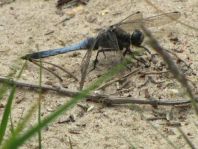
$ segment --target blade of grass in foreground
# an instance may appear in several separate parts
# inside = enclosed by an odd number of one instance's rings
[[[3,97],[8,90],[10,86],[7,82],[8,81],[4,81],[1,88],[0,89],[0,101],[1,101]],[[12,117],[10,114],[11,131],[13,134],[14,128],[14,126],[12,121]],[[15,74],[15,71],[11,73],[7,76],[10,77]]]
[[[12,134],[14,131],[14,126],[12,118],[12,115],[10,111],[10,117],[9,115],[10,119],[10,130]]]
[[[135,145],[134,145],[129,141],[127,137],[126,137],[120,133],[119,133],[122,139],[123,139],[130,145],[129,149],[136,149]]]
[[[45,127],[47,124],[51,122],[61,114],[66,111],[67,111],[81,100],[85,98],[88,95],[100,85],[105,81],[109,80],[111,78],[116,74],[125,68],[126,61],[124,61],[124,62],[118,65],[108,72],[101,77],[92,84],[88,88],[84,90],[80,93],[74,97],[69,101],[65,104],[63,105],[54,112],[52,113],[48,116],[45,119],[41,120],[40,124],[37,124],[33,126],[33,127],[29,129],[21,135],[17,136],[17,137],[7,141],[3,146],[2,148],[5,149],[11,148],[14,149],[18,148],[19,146],[23,144],[31,137],[37,132],[41,129]]]
[[[32,116],[35,110],[36,110],[37,104],[33,104],[29,111],[27,113],[24,117],[22,121],[18,123],[18,125],[16,127],[14,134],[17,135],[23,130],[25,126]]]
[[[9,117],[11,112],[11,108],[15,93],[16,89],[16,85],[13,85],[11,88],[10,94],[8,98],[7,104],[6,104],[2,119],[0,127],[0,144],[1,144],[3,140],[3,136],[4,137],[8,122]],[[23,70],[24,70],[24,68],[26,64],[26,62],[25,62],[22,67],[18,75],[17,74],[17,78],[20,78],[21,75]]]
[[[14,85],[11,89],[10,94],[8,98],[7,104],[6,104],[3,116],[1,123],[0,130],[0,144],[1,144],[3,140],[3,136],[4,137],[8,122],[8,119],[10,115],[11,110],[12,102],[13,101],[16,88],[16,85]]]
[[[183,132],[181,128],[178,128],[178,130],[181,134],[185,140],[187,144],[188,144],[191,149],[196,149],[196,148],[193,144],[189,139],[185,133]]]
[[[5,81],[0,89],[0,102],[8,89],[9,87],[9,85],[5,82],[7,81]]]
[[[14,132],[13,131],[13,135],[12,133],[8,139],[7,138],[8,141],[14,139],[17,135],[18,137],[19,133],[23,132],[22,131],[25,127],[25,126],[32,116],[34,112],[35,111],[37,106],[38,106],[37,102],[36,104],[33,104],[29,111],[27,113],[22,120],[18,123]]]
[[[42,94],[41,96],[42,92],[41,86],[42,80],[42,62],[40,59],[40,64],[41,68],[40,66],[39,79],[39,87],[40,87],[39,91],[38,106],[38,123],[40,126],[41,120],[41,102]],[[39,129],[38,132],[38,141],[39,145],[38,148],[41,149],[42,147],[42,145],[41,140],[42,142],[41,137],[41,129]]]
[[[1,88],[0,89],[0,101],[1,101],[4,95],[9,88],[10,84],[9,86],[9,82],[8,84],[7,81],[4,81],[2,84]],[[7,77],[9,78],[13,76],[14,74],[15,76],[16,70],[14,70],[14,71],[10,73]]]
[[[148,36],[150,40],[150,45],[156,52],[160,54],[160,55],[166,63],[167,64],[170,71],[173,75],[175,79],[179,82],[186,91],[186,92],[190,98],[191,99],[191,103],[197,116],[198,116],[198,109],[197,100],[194,95],[190,85],[189,84],[189,83],[182,71],[181,71],[177,65],[172,59],[170,55],[168,54],[164,48],[160,46],[159,42],[155,39],[149,30],[147,30],[142,24],[142,28],[146,36]]]
[[[168,138],[158,130],[156,126],[153,125],[150,121],[146,120],[145,116],[144,117],[143,113],[142,109],[141,109],[138,107],[140,115],[141,115],[141,117],[145,119],[146,121],[151,127],[153,129],[165,140],[167,141],[167,142],[172,148],[177,149],[179,148],[175,146],[169,138]]]

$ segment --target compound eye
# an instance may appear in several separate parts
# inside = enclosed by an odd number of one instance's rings
[[[144,37],[143,33],[139,30],[136,30],[132,33],[131,40],[132,45],[139,46],[141,45],[144,39]]]

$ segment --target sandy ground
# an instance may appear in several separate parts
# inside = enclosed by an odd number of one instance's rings
[[[126,0],[92,0],[86,5],[82,5],[71,8],[65,8],[60,11],[55,6],[57,1],[51,0],[17,0],[0,8],[0,64],[1,70],[0,75],[5,76],[16,70],[20,69],[24,61],[19,58],[25,54],[37,51],[37,46],[41,50],[57,48],[74,43],[88,36],[96,35],[99,29],[115,23],[132,13],[139,11],[143,12],[144,16],[151,16],[159,13],[144,1]],[[150,106],[133,106],[129,105],[125,106],[107,107],[102,105],[83,101],[81,105],[88,106],[92,110],[84,111],[81,107],[76,106],[67,113],[62,114],[58,119],[43,130],[42,140],[43,148],[47,148],[51,149],[56,148],[62,149],[69,148],[69,138],[71,141],[74,149],[79,148],[116,148],[129,149],[132,145],[138,148],[158,148],[163,149],[170,148],[169,144],[143,119],[160,116],[172,115],[171,122],[177,122],[181,124],[181,128],[194,144],[198,144],[197,122],[197,118],[191,107],[167,107],[159,106],[157,110]],[[151,31],[155,32],[161,44],[169,50],[178,50],[177,55],[184,60],[187,64],[191,64],[193,71],[187,71],[186,75],[194,82],[193,91],[198,94],[197,88],[198,56],[197,45],[198,47],[198,33],[178,23],[171,23],[160,27],[150,28]],[[148,77],[140,77],[140,74],[135,74],[127,79],[131,82],[123,89],[131,88],[125,92],[116,90],[116,83],[106,88],[105,93],[120,96],[130,96],[138,98],[144,98],[149,95],[157,99],[179,99],[186,98],[180,85],[173,80],[170,74],[154,75],[150,75],[154,80],[161,83],[152,83],[152,81],[144,84]],[[195,27],[198,27],[198,4],[197,0],[176,0],[170,1],[156,0],[152,2],[162,10],[166,12],[177,11],[181,12],[181,16],[179,20]],[[46,61],[51,62],[71,71],[75,75],[80,78],[80,67],[85,51],[79,52],[74,52],[45,59]],[[32,103],[38,99],[38,93],[23,89],[17,89],[16,101],[13,107],[13,118],[16,123],[29,108]],[[150,121],[162,134],[180,148],[188,148],[184,140],[176,127],[168,125],[166,120],[158,120]],[[70,99],[52,92],[47,92],[43,94],[42,109],[42,117],[45,116]],[[62,84],[50,73],[43,71],[43,84],[61,85],[69,89],[74,90],[78,88],[79,83],[60,71],[56,71],[64,79]],[[29,62],[22,75],[21,80],[31,83],[38,83],[39,73],[39,68]],[[102,61],[99,65],[97,69],[89,74],[85,84],[87,85],[96,78],[101,75],[113,65],[101,56]],[[22,148],[37,148],[37,138],[35,137],[25,144]],[[134,65],[132,69],[140,68],[144,72],[154,71],[156,66],[149,68]],[[61,124],[57,122],[67,120],[69,116],[73,116],[75,121]],[[65,22],[59,23],[66,18],[69,18]],[[128,73],[130,71],[126,70],[121,75]],[[139,113],[142,109],[144,117]],[[174,42],[175,37],[179,40]],[[55,70],[50,66],[51,70]],[[0,111],[2,114],[3,108]]]

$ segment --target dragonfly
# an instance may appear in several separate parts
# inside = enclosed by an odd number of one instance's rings
[[[105,52],[110,51],[118,51],[121,53],[121,57],[123,57],[127,54],[132,54],[132,51],[131,46],[139,47],[145,49],[149,54],[150,52],[146,47],[142,46],[142,44],[144,40],[144,34],[141,30],[141,25],[144,25],[146,27],[154,27],[170,23],[171,22],[176,21],[181,15],[181,13],[176,11],[174,12],[164,13],[157,15],[144,18],[143,19],[143,14],[139,11],[137,12],[132,14],[128,16],[119,22],[109,26],[98,33],[98,35],[94,37],[88,37],[85,39],[66,47],[48,50],[33,53],[27,54],[21,58],[23,59],[31,61],[33,60],[40,59],[70,52],[84,49],[88,49],[82,61],[81,71],[81,75],[80,88],[82,88],[84,83],[89,63],[92,53],[93,50],[97,50],[96,57],[95,57],[93,69],[95,69],[98,62],[98,57],[100,53],[106,54],[105,53]]]

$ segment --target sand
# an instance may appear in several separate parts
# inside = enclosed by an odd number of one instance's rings
[[[156,109],[149,105],[126,105],[109,107],[96,103],[83,101],[79,104],[89,108],[89,110],[83,110],[80,106],[76,106],[61,116],[42,131],[42,142],[43,148],[51,149],[56,148],[62,149],[69,148],[70,140],[74,149],[83,148],[93,148],[97,149],[104,148],[111,148],[128,149],[133,146],[136,148],[155,149],[166,149],[171,147],[151,126],[144,118],[162,117],[165,119],[158,119],[149,122],[159,130],[165,137],[169,139],[179,148],[189,148],[185,141],[175,126],[168,125],[167,118],[171,123],[176,122],[194,144],[198,144],[197,122],[197,118],[193,109],[188,106],[180,107],[172,106],[170,107],[160,106]],[[126,0],[113,1],[109,0],[90,0],[87,5],[79,5],[72,8],[64,8],[61,10],[56,9],[56,1],[52,0],[17,0],[0,7],[0,58],[1,76],[6,76],[16,70],[19,70],[24,62],[20,57],[28,53],[49,49],[57,48],[77,42],[89,36],[97,35],[98,30],[113,24],[124,18],[130,14],[141,11],[146,18],[160,13],[144,1]],[[192,71],[188,70],[186,74],[189,79],[194,82],[193,91],[197,96],[198,92],[197,88],[198,56],[198,32],[179,23],[174,22],[158,27],[150,28],[155,34],[161,45],[170,50],[178,50],[177,55],[188,64],[191,64]],[[179,83],[172,78],[170,74],[154,75],[150,75],[156,82],[152,84],[152,81],[144,82],[150,78],[136,73],[128,78],[129,83],[121,89],[131,89],[125,92],[117,90],[117,83],[112,84],[103,91],[106,94],[112,94],[118,96],[130,96],[141,99],[149,96],[159,99],[170,99],[175,100],[188,98]],[[197,27],[198,11],[198,4],[196,0],[180,0],[168,1],[156,0],[152,2],[164,12],[181,11],[181,16],[179,20],[192,26]],[[38,92],[19,88],[18,87],[12,113],[14,124],[19,121],[38,98]],[[45,61],[52,62],[70,71],[80,79],[80,72],[81,62],[86,51],[81,51],[73,52],[44,59]],[[47,67],[59,74],[63,79],[62,83],[49,72],[43,70],[42,84],[63,86],[71,90],[77,90],[79,83],[61,71],[55,70],[50,66]],[[71,98],[51,92],[45,92],[42,96],[42,117],[46,116]],[[86,80],[85,86],[87,86],[111,67],[117,59],[114,52],[109,56],[115,58],[110,61],[101,55],[102,60],[96,70],[90,73]],[[29,83],[39,83],[39,68],[31,63],[28,63],[20,79],[22,81]],[[33,137],[32,139],[22,146],[22,148],[38,148],[37,137]],[[146,68],[136,62],[131,70],[138,68],[142,71],[148,72],[161,70],[155,70],[155,64],[150,68]],[[63,122],[71,116],[75,120],[72,122]],[[36,122],[36,113],[29,127]],[[127,69],[116,77],[129,73]],[[1,114],[5,108],[0,108]],[[68,18],[65,22],[60,22],[66,18]],[[175,44],[175,38],[179,39]],[[7,101],[3,99],[3,105]]]

